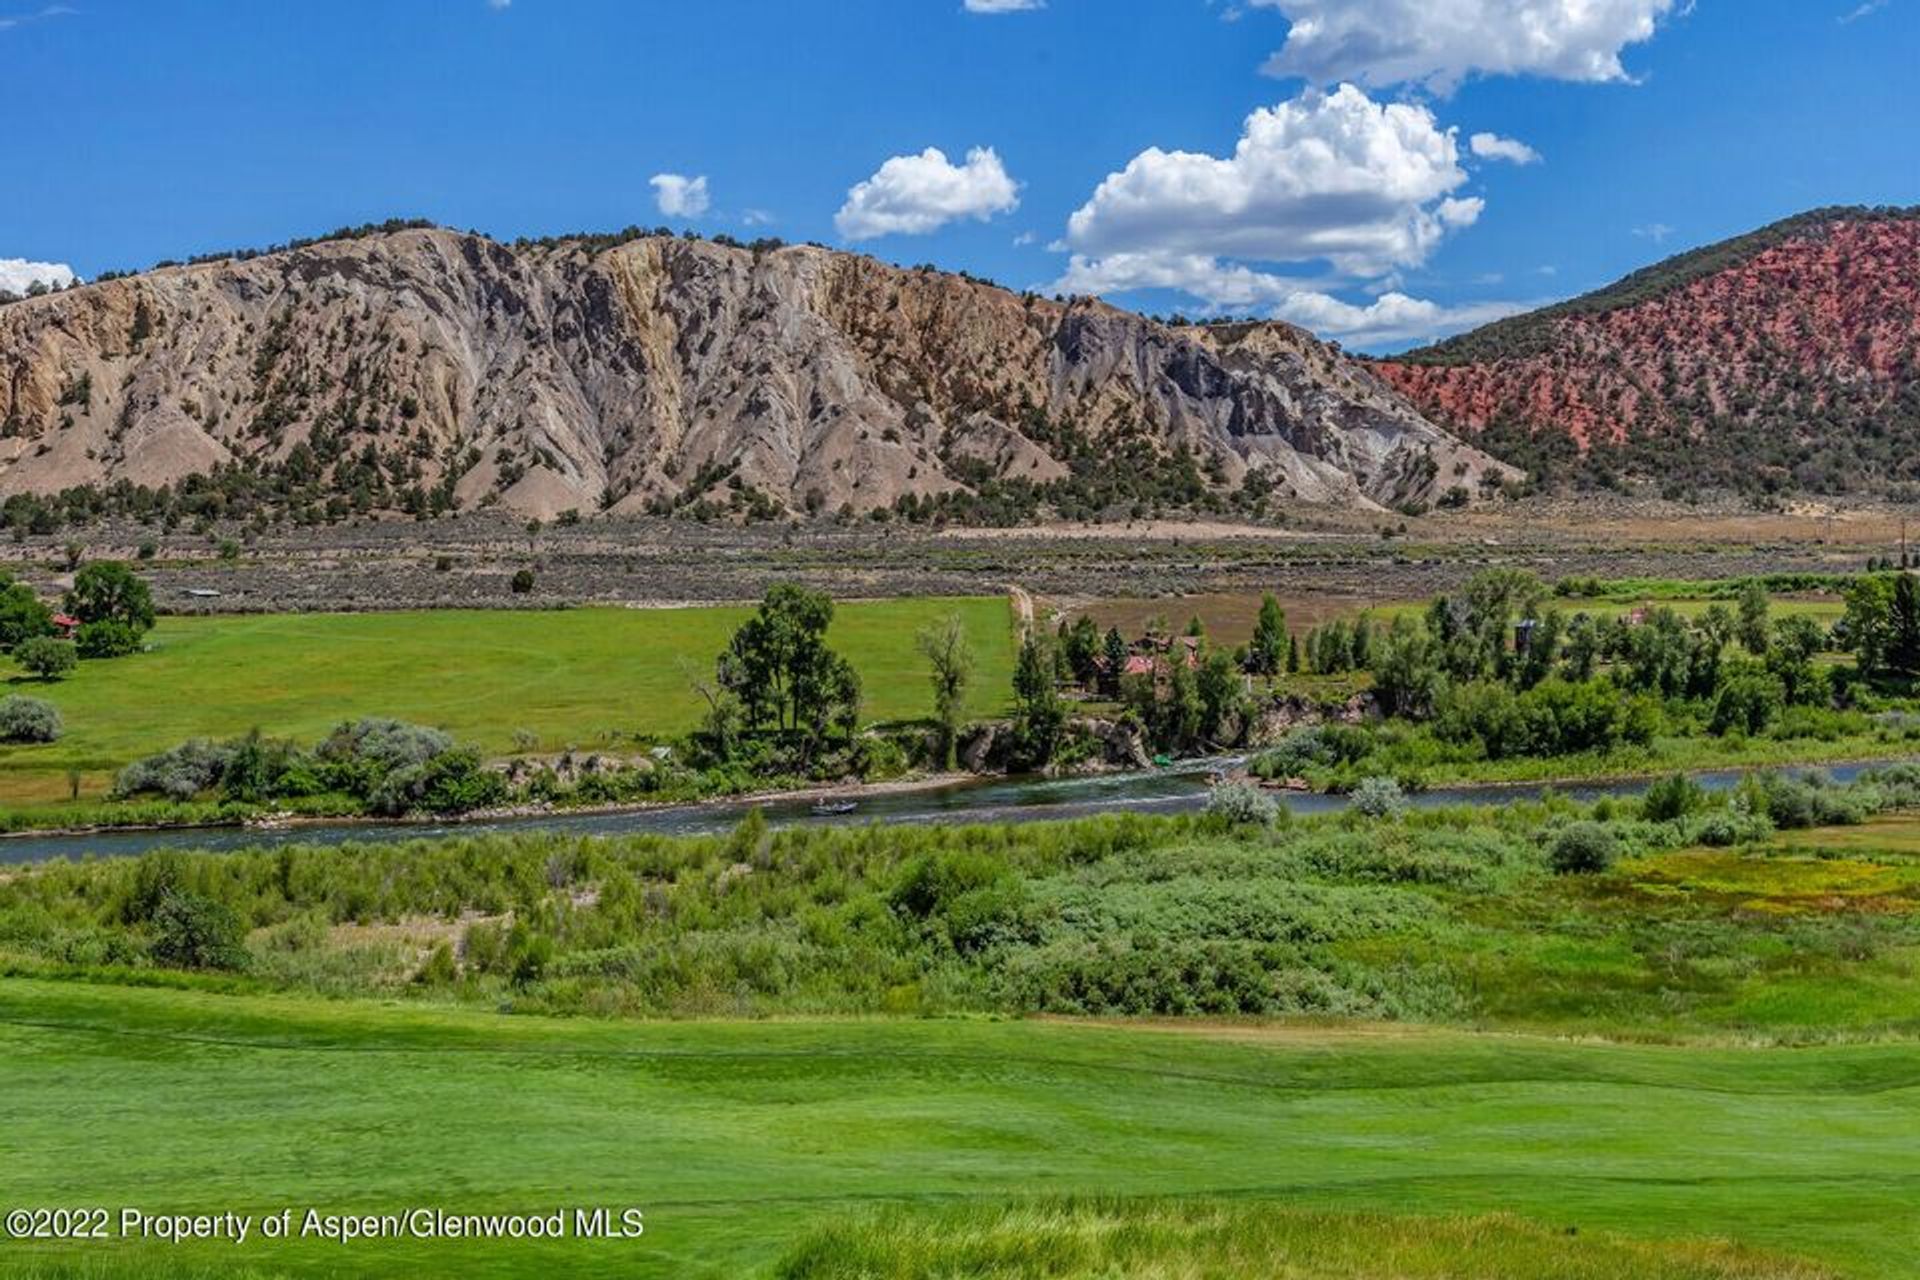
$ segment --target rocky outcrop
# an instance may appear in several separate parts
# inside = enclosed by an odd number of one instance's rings
[[[79,486],[163,486],[225,467],[300,502],[423,512],[498,506],[533,516],[715,506],[768,514],[862,511],[1000,480],[1048,484],[1113,440],[1145,441],[1167,458],[1183,447],[1207,463],[1208,483],[1229,488],[1260,471],[1279,500],[1371,505],[1416,500],[1506,469],[1427,422],[1369,371],[1285,325],[1247,331],[1172,329],[1092,300],[1057,302],[960,277],[808,246],[748,247],[661,236],[511,246],[448,230],[417,228],[324,241],[261,256],[171,267],[0,306],[0,490],[44,493]]]
[[[1274,745],[1296,728],[1327,724],[1363,724],[1379,718],[1379,707],[1373,693],[1363,691],[1352,695],[1343,701],[1331,704],[1294,694],[1275,697],[1259,705],[1254,714],[1247,740],[1248,745],[1257,747]]]
[[[1152,755],[1141,727],[1133,721],[1091,716],[1070,717],[1062,727],[1065,740],[1082,742],[1085,749],[1068,753],[1074,763],[1047,770],[1051,772],[1072,773],[1097,772],[1112,769],[1145,769],[1152,765]],[[957,759],[963,770],[978,775],[1003,772],[1009,767],[1014,741],[1012,724],[1003,721],[981,722],[969,726],[958,744]]]

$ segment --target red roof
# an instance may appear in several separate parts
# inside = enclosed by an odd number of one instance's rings
[[[79,619],[64,613],[57,613],[52,616],[51,621],[54,626],[65,628],[71,628],[81,625]]]

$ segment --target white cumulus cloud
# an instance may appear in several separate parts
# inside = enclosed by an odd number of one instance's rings
[[[1261,311],[1357,346],[1375,348],[1441,337],[1520,311],[1528,304],[1505,302],[1440,303],[1401,292],[1400,274],[1423,265],[1448,236],[1476,222],[1484,202],[1460,193],[1468,181],[1457,131],[1441,126],[1427,107],[1413,103],[1379,103],[1355,85],[1328,92],[1309,89],[1296,98],[1250,115],[1230,157],[1149,149],[1106,178],[1067,224],[1068,266],[1051,287],[1056,292],[1111,295],[1144,289],[1186,293],[1214,312]],[[1365,303],[1346,301],[1340,293],[1368,294]]]
[[[1230,158],[1149,148],[1101,183],[1090,200],[1070,217],[1066,242],[1074,256],[1061,287],[1102,279],[1108,288],[1177,287],[1222,304],[1257,290],[1244,267],[1227,267],[1221,259],[1261,262],[1325,262],[1344,275],[1374,279],[1424,262],[1449,232],[1473,224],[1484,206],[1480,199],[1453,194],[1467,181],[1453,129],[1442,129],[1423,105],[1376,103],[1350,84],[1328,94],[1310,90],[1294,100],[1252,113]]]
[[[1302,282],[1204,254],[1147,252],[1115,254],[1097,258],[1074,254],[1065,272],[1050,286],[1050,291],[1078,295],[1103,295],[1150,289],[1178,290],[1201,300],[1211,309],[1229,311],[1276,304],[1307,287]]]
[[[0,258],[0,290],[23,295],[29,286],[37,282],[64,288],[77,280],[76,273],[65,263],[36,262],[18,258]]]
[[[1469,141],[1470,148],[1474,156],[1483,159],[1504,161],[1523,166],[1541,162],[1543,158],[1539,152],[1524,142],[1488,132],[1477,132],[1472,135]]]
[[[1376,86],[1418,82],[1444,94],[1472,74],[1532,75],[1579,82],[1605,82],[1629,79],[1620,57],[1626,46],[1651,39],[1660,20],[1675,10],[1676,0],[1250,0],[1255,6],[1278,9],[1291,25],[1284,45],[1266,64],[1270,74],[1302,77],[1319,85],[1345,80]]]
[[[840,234],[848,240],[864,240],[892,234],[927,234],[957,219],[972,218],[983,221],[1018,208],[1018,186],[992,148],[974,148],[967,153],[965,165],[954,166],[940,149],[930,147],[919,154],[891,157],[869,178],[852,187],[834,222]]]
[[[706,212],[711,204],[706,176],[689,177],[673,173],[661,173],[650,178],[650,185],[654,188],[656,204],[662,214],[678,217],[696,217]]]
[[[1304,290],[1293,293],[1275,307],[1273,314],[1325,337],[1336,338],[1359,350],[1434,341],[1526,310],[1540,304],[1497,301],[1445,305],[1391,290],[1364,306],[1349,303],[1323,292]]]

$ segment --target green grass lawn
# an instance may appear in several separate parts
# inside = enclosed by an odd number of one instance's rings
[[[144,1263],[150,1275],[188,1264],[304,1274],[744,1276],[764,1273],[801,1235],[896,1205],[935,1211],[1038,1195],[1203,1196],[1308,1209],[1449,1215],[1509,1212],[1547,1228],[1660,1240],[1721,1236],[1865,1278],[1920,1275],[1920,1048],[1909,1043],[1784,1049],[1638,1047],[1444,1031],[1076,1024],[958,1020],[629,1024],[514,1018],[417,1006],[0,980],[0,1091],[6,1114],[0,1204],[138,1206],[151,1212],[399,1211],[425,1204],[462,1212],[531,1211],[592,1203],[645,1209],[641,1241],[545,1244],[413,1242],[131,1248],[111,1243],[0,1246],[0,1272],[30,1273],[60,1258]],[[1481,1253],[1481,1269],[1438,1274],[1501,1276]]]
[[[88,794],[99,794],[115,768],[193,736],[230,736],[258,727],[270,734],[313,740],[353,715],[388,715],[441,727],[496,754],[512,750],[516,729],[534,732],[544,750],[606,747],[609,734],[676,735],[694,727],[702,710],[687,669],[710,676],[714,658],[750,609],[721,607],[653,610],[459,611],[164,618],[148,639],[152,651],[116,661],[82,663],[72,677],[51,685],[16,680],[11,689],[56,702],[67,721],[67,736],[50,747],[0,747],[0,804],[43,803],[65,798],[68,768],[85,771]],[[930,705],[927,675],[913,639],[920,626],[956,610],[965,619],[978,659],[970,710],[978,716],[1000,713],[1009,695],[1013,645],[1010,607],[1002,597],[845,603],[838,606],[830,641],[851,659],[862,677],[867,719],[924,717]]]

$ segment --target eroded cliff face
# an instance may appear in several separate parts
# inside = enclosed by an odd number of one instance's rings
[[[793,513],[869,509],[998,477],[1044,483],[1066,474],[1061,440],[1140,440],[1210,458],[1219,484],[1237,487],[1250,468],[1265,472],[1280,499],[1360,504],[1423,500],[1506,469],[1427,422],[1370,372],[1286,326],[1175,331],[1093,301],[1058,304],[971,280],[808,246],[762,250],[654,236],[603,249],[576,243],[519,247],[427,228],[330,241],[259,257],[158,270],[0,307],[0,492],[52,492],[78,485],[165,485],[231,465],[384,505],[466,509],[494,504],[532,515],[629,511],[745,490]]]
[[[1782,240],[1729,265],[1627,305],[1583,311],[1577,301],[1536,325],[1523,316],[1401,360],[1380,362],[1379,373],[1436,421],[1470,435],[1497,423],[1569,436],[1579,448],[1678,433],[1710,438],[1730,427],[1767,427],[1789,441],[1880,430],[1920,378],[1920,217],[1836,217],[1813,220]]]

